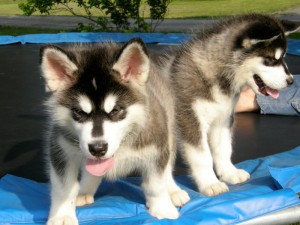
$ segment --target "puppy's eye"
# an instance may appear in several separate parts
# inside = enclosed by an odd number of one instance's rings
[[[111,115],[109,116],[113,116],[121,113],[124,111],[123,107],[116,105],[118,106],[115,106],[109,114]]]
[[[270,66],[272,66],[279,62],[279,60],[272,57],[266,57],[265,60],[265,65]]]
[[[116,121],[124,119],[126,114],[125,110],[122,106],[118,105],[116,105],[109,114],[108,113],[110,119],[114,121]]]
[[[72,115],[73,119],[79,122],[83,122],[88,116],[89,115],[82,110],[77,108],[72,108],[71,111],[72,111]]]

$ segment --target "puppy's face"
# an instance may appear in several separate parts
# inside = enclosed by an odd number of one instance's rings
[[[242,62],[238,69],[239,77],[253,89],[255,93],[274,97],[272,98],[277,98],[279,94],[278,90],[282,89],[293,83],[293,77],[290,73],[284,60],[287,48],[287,35],[298,30],[300,27],[299,23],[296,23],[282,20],[278,20],[274,18],[262,15],[251,15],[247,17],[248,21],[252,21],[245,29],[236,40],[236,46],[239,52],[237,58],[241,58]]]
[[[278,90],[282,89],[293,83],[293,77],[290,73],[284,60],[285,49],[280,48],[274,48],[274,49],[267,51],[263,54],[261,56],[257,56],[247,59],[242,66],[248,70],[247,74],[250,76],[247,79],[247,83],[257,94],[261,94],[275,98],[279,96]]]
[[[76,50],[69,51],[53,46],[48,46],[42,49],[41,56],[41,67],[46,83],[47,88],[52,92],[52,96],[49,101],[50,108],[50,112],[54,121],[69,130],[78,137],[80,148],[83,153],[87,158],[95,160],[104,160],[112,157],[119,148],[124,139],[130,136],[135,130],[144,125],[145,119],[145,85],[147,81],[149,70],[149,59],[144,45],[142,41],[138,39],[133,39],[124,45],[116,47],[116,45],[111,46],[106,44],[99,48],[88,48],[81,50]]]
[[[122,98],[115,93],[108,93],[99,104],[95,105],[95,101],[90,100],[86,95],[79,94],[77,98],[78,100],[75,108],[70,109],[70,113],[72,117],[72,123],[79,139],[80,148],[86,156],[87,158],[104,160],[111,157],[116,153],[121,143],[127,136],[127,139],[137,126],[143,126],[145,118],[144,106],[136,98],[128,99],[128,95]]]

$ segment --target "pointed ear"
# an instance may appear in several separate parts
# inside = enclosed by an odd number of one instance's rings
[[[78,68],[69,55],[62,49],[56,46],[49,46],[41,47],[40,53],[41,65],[42,74],[45,79],[46,83],[46,90],[54,92],[58,90],[58,89],[62,89],[67,87],[74,83],[76,79],[76,72]]]
[[[280,35],[280,34],[273,37],[266,39],[255,39],[245,38],[242,42],[242,46],[247,49],[249,49],[255,45],[259,43],[264,43],[268,45],[270,43],[276,39],[280,36]]]
[[[121,50],[117,58],[117,59],[112,68],[113,70],[117,71],[120,76],[121,80],[128,82],[136,82],[142,86],[147,81],[150,67],[150,63],[146,47],[143,41],[139,38],[135,38],[126,43]]]
[[[292,33],[297,31],[300,30],[300,23],[298,22],[294,22],[285,20],[281,20],[281,23],[284,29],[285,36],[287,36]]]

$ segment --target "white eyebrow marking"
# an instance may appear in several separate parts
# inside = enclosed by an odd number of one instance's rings
[[[110,113],[113,109],[115,105],[117,100],[117,96],[112,94],[110,94],[105,98],[104,105],[104,110],[106,113]]]
[[[283,52],[281,49],[277,49],[275,52],[275,56],[274,56],[276,60],[279,60],[280,59]]]
[[[88,114],[91,113],[92,109],[92,104],[88,97],[84,95],[80,95],[78,98],[79,104],[81,108],[84,112]]]

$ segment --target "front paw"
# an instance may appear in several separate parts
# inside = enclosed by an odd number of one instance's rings
[[[215,196],[225,192],[228,192],[228,188],[226,184],[222,182],[219,182],[218,180],[218,182],[208,185],[204,187],[199,188],[201,193],[207,196]]]
[[[171,205],[173,206],[165,207],[153,207],[149,208],[149,212],[152,216],[157,218],[158,219],[177,219],[179,217],[179,213],[175,207],[175,206]]]
[[[225,182],[231,184],[237,184],[242,183],[250,179],[250,174],[244,170],[240,169],[235,169],[234,171],[229,173],[225,173],[221,174],[220,179]]]
[[[190,198],[187,192],[183,190],[180,189],[176,191],[170,193],[170,197],[172,201],[173,204],[178,207],[181,207],[189,201],[190,201]]]
[[[47,220],[47,225],[77,225],[79,224],[77,218],[75,217],[76,218],[69,216],[60,216],[62,217],[57,217],[49,218],[48,222]]]
[[[92,195],[84,194],[80,194],[82,195],[78,195],[76,201],[76,205],[77,207],[86,205],[94,203],[94,197]]]
[[[154,217],[158,218],[159,219],[176,219],[179,217],[179,213],[176,208],[172,203],[170,199],[163,201],[156,201],[152,203],[147,203],[149,213]]]

